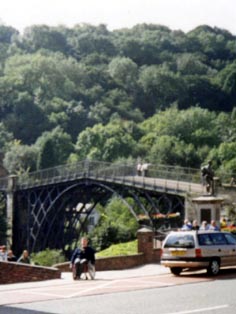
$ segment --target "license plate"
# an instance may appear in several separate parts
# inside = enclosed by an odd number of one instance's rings
[[[171,252],[172,256],[181,256],[185,255],[185,251],[177,250],[179,251],[173,251]]]

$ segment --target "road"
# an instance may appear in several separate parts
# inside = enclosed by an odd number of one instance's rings
[[[236,284],[236,269],[225,269],[216,277],[207,277],[205,272],[191,273],[187,273],[179,277],[175,277],[168,272],[149,276],[144,275],[136,277],[116,278],[111,279],[107,278],[101,278],[91,281],[66,282],[54,284],[42,283],[35,287],[30,284],[26,284],[19,289],[16,287],[3,289],[1,285],[0,300],[5,300],[0,308],[0,314],[64,314],[139,314],[182,314],[195,313],[234,314],[236,307],[236,299],[234,296],[234,292]]]

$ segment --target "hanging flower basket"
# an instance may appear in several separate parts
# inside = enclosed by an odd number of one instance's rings
[[[143,214],[139,214],[141,215],[138,215],[138,220],[139,224],[148,225],[150,225],[150,220],[149,216]]]
[[[156,213],[158,214],[153,214],[152,216],[152,220],[156,220],[165,219],[166,217],[166,215],[161,213]]]
[[[176,213],[170,213],[166,215],[166,218],[171,219],[181,218],[180,217],[180,213],[178,212]]]

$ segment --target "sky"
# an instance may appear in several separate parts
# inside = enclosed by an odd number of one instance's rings
[[[187,32],[200,25],[205,24],[211,26],[226,29],[236,36],[236,0],[6,0],[2,0],[0,7],[0,24],[11,26],[22,32],[28,26],[45,24],[49,26],[54,26],[63,25],[68,27],[72,27],[77,24],[86,23],[96,26],[100,24],[105,24],[109,30],[124,28],[130,28],[137,24],[144,23],[160,24],[168,27],[173,30],[180,30]]]

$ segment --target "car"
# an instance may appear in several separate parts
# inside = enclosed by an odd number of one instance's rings
[[[204,230],[204,231],[198,230],[200,231],[173,231],[168,234],[162,243],[160,264],[170,268],[171,273],[177,276],[181,274],[182,271],[191,270],[206,269],[209,275],[217,275],[219,272],[221,267],[232,266],[236,266],[236,238],[229,232]]]

